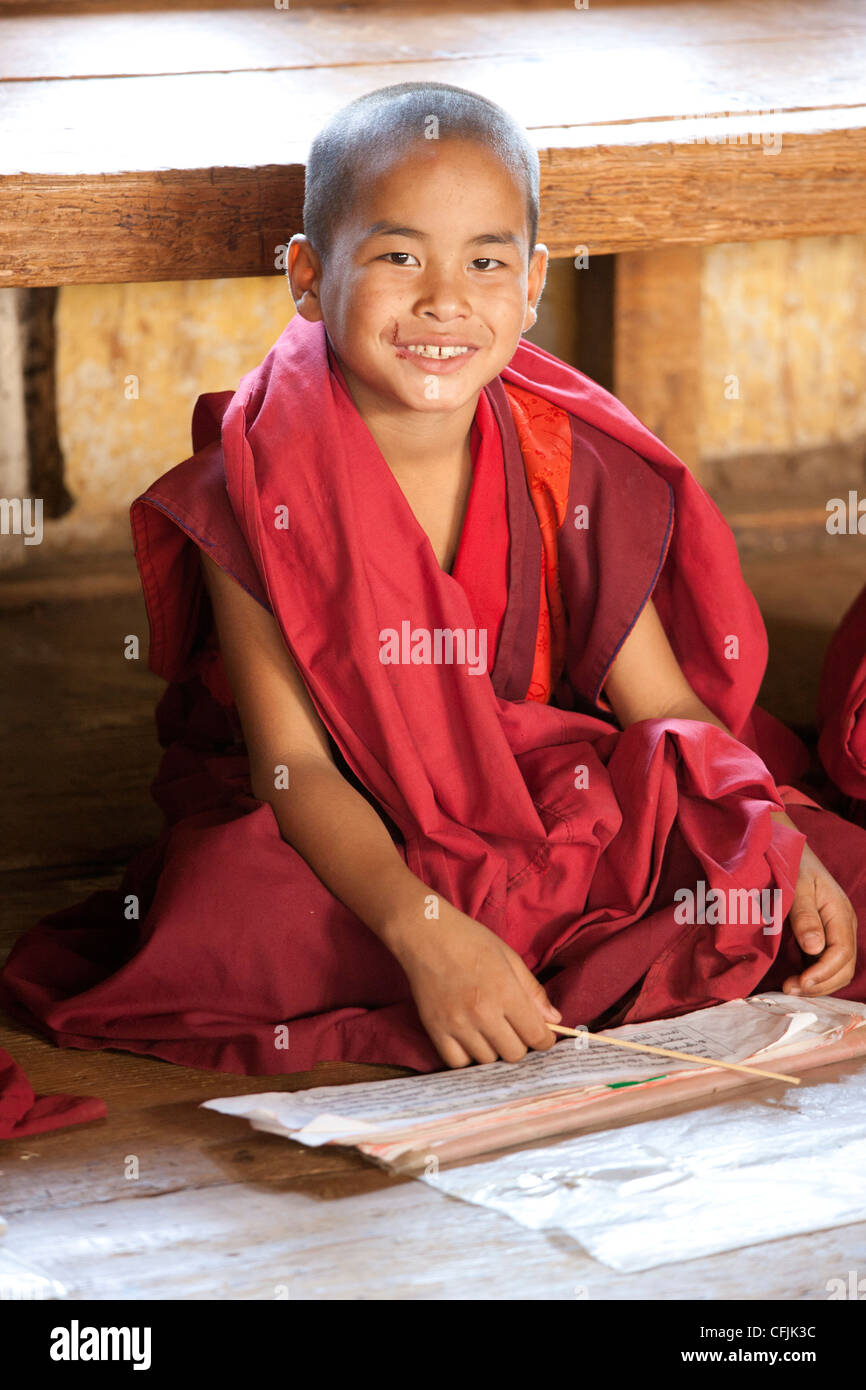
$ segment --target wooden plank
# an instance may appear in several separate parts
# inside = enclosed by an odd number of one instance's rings
[[[775,0],[757,11],[752,3],[596,4],[586,12],[532,5],[477,3],[468,9],[449,0],[445,4],[255,12],[241,5],[208,12],[120,13],[108,23],[101,8],[52,19],[51,44],[39,40],[48,11],[6,8],[0,18],[8,55],[0,92],[0,232],[5,249],[0,283],[13,286],[273,273],[275,248],[301,225],[303,165],[312,135],[340,105],[367,90],[409,78],[446,80],[476,89],[507,106],[531,132],[543,158],[545,206],[542,233],[557,258],[582,240],[597,254],[659,246],[861,230],[866,223],[861,172],[866,154],[866,15],[849,0],[828,2],[817,30],[811,5]],[[103,74],[127,71],[132,53],[133,71],[174,73],[117,79]],[[783,149],[729,143],[783,137]]]
[[[160,280],[192,280],[275,273],[275,249],[302,227],[303,165],[296,161],[286,167],[189,171],[181,175],[166,173],[105,176],[98,178],[53,177],[0,179],[0,241],[4,248],[0,270],[0,285],[146,282]]]
[[[29,869],[0,871],[0,961],[5,960],[7,953],[19,935],[42,915],[67,906],[70,901],[80,901],[91,893],[115,884],[117,876],[114,872],[80,866],[72,869],[43,869],[37,876]],[[3,831],[11,817],[7,814],[2,823]]]
[[[821,129],[820,116],[866,105],[863,42],[815,37],[806,56],[800,39],[771,47],[786,49],[775,64],[758,44],[744,56],[736,47],[690,58],[684,74],[682,55],[666,55],[641,48],[593,52],[579,83],[574,78],[581,51],[567,48],[536,59],[512,55],[356,65],[260,72],[240,71],[128,78],[94,78],[0,83],[0,132],[3,138],[0,173],[92,174],[285,164],[285,142],[306,149],[316,131],[343,104],[368,91],[405,80],[444,80],[474,89],[506,106],[528,130],[587,129],[592,144],[592,128],[650,122],[704,121],[710,118],[744,120],[747,130],[762,117],[777,123],[788,114],[813,112],[812,127]]]
[[[0,610],[0,633],[6,677],[0,689],[0,721],[7,735],[2,778],[3,832],[0,845],[0,869],[23,869],[49,865],[122,865],[138,847],[156,839],[163,818],[148,793],[160,752],[155,736],[153,710],[165,684],[146,669],[147,621],[140,592],[136,597],[108,597],[95,608],[82,601]],[[140,660],[125,660],[123,653],[126,634],[140,636]]]
[[[1,1211],[6,1220],[49,1203],[57,1209],[95,1202],[111,1202],[236,1183],[274,1191],[286,1190],[289,1185],[340,1182],[342,1191],[369,1190],[396,1182],[354,1152],[334,1149],[311,1150],[272,1136],[257,1135],[244,1120],[200,1109],[203,1101],[214,1097],[270,1091],[291,1091],[317,1086],[386,1079],[409,1074],[405,1068],[324,1063],[309,1072],[261,1077],[198,1071],[121,1051],[60,1049],[11,1022],[0,1024],[0,1043],[25,1070],[37,1094],[61,1093],[100,1096],[109,1108],[104,1120],[4,1142],[0,1156],[3,1178]]]
[[[363,16],[352,9],[298,5],[294,0],[288,9],[234,3],[219,7],[186,3],[180,8],[121,5],[106,25],[104,7],[49,10],[47,6],[0,5],[3,27],[1,80],[289,69],[303,67],[416,61],[433,57],[443,62],[468,57],[516,56],[525,59],[545,58],[566,48],[582,54],[616,50],[689,51],[762,45],[767,63],[775,60],[767,45],[786,40],[810,45],[816,36],[816,17],[812,5],[770,0],[757,10],[751,0],[730,0],[722,7],[700,3],[610,5],[598,0],[582,13],[566,3],[557,8],[547,0],[512,0],[508,3],[464,5],[460,0],[441,0],[436,4],[370,5]],[[847,42],[866,35],[866,16],[856,0],[825,0],[820,17],[820,37],[835,39],[835,61],[845,65]],[[52,14],[50,43],[45,43],[45,13]]]
[[[141,597],[141,586],[137,570],[120,564],[122,560],[132,560],[131,556],[114,557],[88,553],[86,569],[80,565],[77,572],[70,572],[66,565],[20,566],[3,575],[3,581],[0,585],[0,610],[28,608],[34,604],[55,601],[64,602],[123,596]]]
[[[50,1202],[11,1218],[4,1246],[66,1285],[70,1299],[389,1299],[554,1299],[824,1299],[828,1280],[862,1266],[866,1240],[866,1223],[786,1239],[634,1274],[621,1274],[594,1261],[563,1233],[530,1231],[500,1214],[445,1197],[419,1182],[397,1182],[373,1173],[369,1186],[357,1191],[357,1179],[333,1177],[324,1188],[297,1178],[272,1188],[239,1182],[164,1193],[143,1201],[128,1197],[58,1209]],[[250,1148],[268,1142],[268,1136],[250,1135]]]
[[[863,112],[837,114],[835,129],[788,129],[779,155],[768,159],[760,148],[678,143],[670,126],[646,123],[633,143],[605,144],[605,136],[620,138],[621,131],[598,130],[598,148],[582,146],[569,131],[535,132],[543,143],[541,237],[555,257],[573,256],[575,245],[586,244],[595,255],[660,247],[866,231],[866,205],[862,171],[866,164],[866,127],[855,124]],[[256,168],[232,167],[91,176],[0,176],[0,284],[114,283],[274,274],[275,249],[302,227],[303,156],[286,141],[283,153],[290,163]],[[803,126],[809,117],[786,117],[789,127]]]
[[[299,1081],[306,1085],[333,1084],[320,1074],[269,1078],[208,1075],[196,1098],[174,1103],[156,1096],[161,1073],[157,1073],[144,1096],[127,1083],[125,1101],[110,1103],[108,1119],[4,1143],[2,1153],[3,1181],[2,1215],[8,1222],[25,1211],[35,1211],[49,1202],[54,1209],[69,1208],[97,1201],[106,1203],[237,1184],[278,1193],[303,1184],[324,1194],[335,1183],[343,1193],[393,1186],[398,1181],[347,1150],[325,1148],[312,1150],[273,1136],[258,1136],[245,1121],[199,1108],[204,1100],[219,1096],[300,1089]],[[67,1074],[58,1088],[70,1094],[106,1094],[91,1082],[80,1088],[74,1078],[76,1060],[66,1053]],[[380,1075],[346,1078],[353,1081],[383,1079],[394,1070],[379,1069]],[[13,1044],[3,1043],[21,1063],[21,1051]]]

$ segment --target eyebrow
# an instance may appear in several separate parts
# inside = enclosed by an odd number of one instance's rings
[[[365,234],[365,240],[377,236],[397,236],[426,241],[430,239],[428,234],[414,228],[401,226],[385,221],[380,221],[368,228]],[[478,235],[470,239],[467,244],[471,246],[487,244],[513,245],[519,249],[520,243],[516,234],[506,229],[502,229]]]

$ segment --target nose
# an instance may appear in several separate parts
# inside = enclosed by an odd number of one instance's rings
[[[428,317],[444,323],[471,316],[472,309],[467,296],[467,286],[460,267],[428,265],[422,289],[415,306],[415,313],[421,317]]]

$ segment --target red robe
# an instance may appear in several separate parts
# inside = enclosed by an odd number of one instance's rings
[[[848,801],[844,808],[853,819],[866,826],[866,589],[864,589],[847,611],[829,646],[822,671],[819,695],[818,721],[820,732],[818,751],[827,773]]]
[[[97,1097],[56,1094],[37,1097],[22,1069],[5,1050],[0,1049],[0,1139],[14,1139],[106,1117],[106,1104]]]
[[[5,1002],[64,1046],[121,1048],[203,1068],[263,1074],[301,1070],[328,1058],[435,1069],[442,1065],[417,1016],[404,971],[371,931],[331,894],[280,834],[271,805],[252,797],[242,733],[216,645],[196,548],[204,549],[273,614],[330,737],[338,767],[379,810],[401,855],[423,882],[507,941],[542,980],[566,1022],[593,1026],[676,1014],[778,985],[805,962],[787,927],[780,937],[752,924],[684,925],[673,909],[677,889],[776,889],[789,909],[804,836],[769,819],[783,801],[822,859],[866,911],[866,836],[794,789],[807,760],[797,739],[754,705],[766,661],[766,638],[757,606],[742,580],[733,539],[720,514],[680,462],[615,399],[573,369],[526,342],[484,394],[474,483],[454,574],[445,573],[340,379],[322,327],[294,318],[263,364],[232,394],[200,398],[193,421],[195,455],[157,481],[132,507],[133,536],[150,620],[149,666],[170,682],[157,714],[165,752],[153,791],[167,818],[161,840],[134,860],[118,893],[105,892],[36,924],[17,945],[2,975]],[[691,687],[737,736],[697,721],[653,719],[619,730],[600,692],[613,659],[651,594]],[[486,630],[490,636],[490,678],[462,663],[384,662],[383,633]],[[862,961],[846,997],[866,998],[866,961]],[[123,914],[128,894],[139,899],[139,921]]]

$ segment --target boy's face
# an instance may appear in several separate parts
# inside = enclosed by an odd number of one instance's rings
[[[293,296],[302,316],[323,321],[358,406],[394,414],[452,412],[468,404],[510,362],[523,331],[534,323],[534,308],[543,286],[547,260],[546,248],[536,247],[530,262],[524,189],[485,146],[461,140],[421,141],[366,180],[349,216],[336,228],[326,270],[303,237],[292,243],[288,264]],[[417,349],[459,348],[455,355],[431,356]]]

